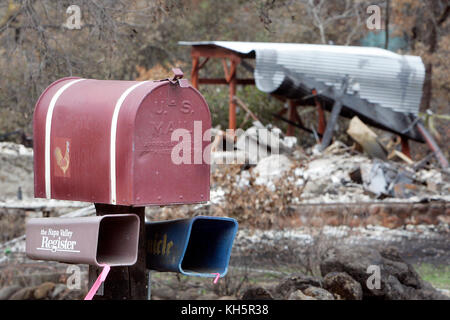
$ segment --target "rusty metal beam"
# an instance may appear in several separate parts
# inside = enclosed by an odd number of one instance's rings
[[[229,75],[229,125],[229,129],[235,130],[236,128],[236,103],[234,99],[234,97],[236,94],[236,87],[237,83],[236,74],[236,61],[232,60],[230,70],[231,68],[231,72]]]
[[[191,80],[191,81],[194,88],[198,89],[199,85],[198,78],[199,67],[198,69],[199,62],[199,58],[197,57],[193,57],[192,60]]]
[[[419,120],[416,125],[418,131],[422,136],[431,150],[433,151],[437,159],[441,166],[441,167],[445,169],[449,167],[449,165],[448,161],[445,157],[438,145],[431,134],[427,131],[421,121]]]
[[[208,57],[206,58],[205,58],[203,62],[198,66],[198,70],[202,69],[206,64],[209,60],[209,57]]]
[[[400,136],[401,140],[401,150],[403,154],[404,154],[408,157],[412,159],[410,149],[409,140],[408,138],[404,136]]]
[[[326,125],[326,121],[324,109],[318,97],[317,96],[317,92],[314,88],[312,91],[312,93],[314,96],[314,101],[317,109],[318,115],[318,127],[317,132],[321,135],[323,135],[325,131]]]

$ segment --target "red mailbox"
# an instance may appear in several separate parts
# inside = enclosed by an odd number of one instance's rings
[[[175,79],[155,81],[120,81],[73,78],[63,78],[50,85],[43,93],[36,104],[34,116],[34,153],[35,197],[135,206],[177,204],[204,202],[209,200],[210,180],[209,153],[211,120],[208,106],[202,95],[185,80],[181,78],[183,74],[176,74]]]

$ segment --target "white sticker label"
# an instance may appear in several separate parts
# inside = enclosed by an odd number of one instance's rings
[[[79,253],[80,251],[76,249],[77,241],[71,239],[74,233],[68,229],[55,229],[49,228],[47,229],[41,229],[40,233],[41,237],[41,246],[36,249],[41,250],[55,252],[64,252]]]

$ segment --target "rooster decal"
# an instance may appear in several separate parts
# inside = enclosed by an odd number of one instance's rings
[[[55,152],[56,162],[58,166],[62,171],[64,176],[65,176],[70,164],[70,145],[69,141],[65,141],[65,144],[66,148],[64,156],[63,155],[61,149],[58,147],[55,148]]]

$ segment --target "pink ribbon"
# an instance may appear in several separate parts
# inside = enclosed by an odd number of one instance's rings
[[[104,267],[102,271],[84,299],[85,300],[91,300],[98,290],[101,284],[105,281],[108,274],[110,270],[110,266],[105,264],[103,265],[99,265]]]
[[[213,283],[216,284],[217,283],[219,278],[220,278],[220,273],[211,273],[215,275],[216,275],[215,279]]]

